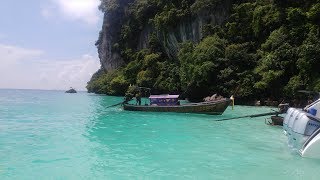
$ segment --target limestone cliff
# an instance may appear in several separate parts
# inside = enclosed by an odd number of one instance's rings
[[[186,41],[191,41],[198,43],[203,37],[203,27],[208,24],[215,25],[219,25],[223,23],[227,20],[231,6],[231,0],[226,0],[210,11],[204,11],[194,14],[190,17],[186,18],[179,22],[173,27],[169,27],[165,30],[158,30],[153,26],[149,24],[144,26],[138,35],[137,33],[138,39],[135,50],[140,50],[144,48],[148,48],[149,39],[151,34],[156,34],[156,35],[164,50],[167,56],[171,58],[175,58],[178,52],[179,44]],[[103,68],[108,71],[119,68],[121,66],[125,63],[118,50],[114,46],[118,43],[122,26],[122,23],[126,14],[126,10],[132,1],[128,1],[122,4],[120,9],[119,7],[117,11],[107,12],[105,14],[102,29],[100,33],[99,39],[96,44],[98,49],[99,57]]]
[[[89,92],[95,92],[113,95],[123,95],[125,90],[132,84],[153,89],[153,94],[179,94],[190,99],[199,100],[206,96],[216,93],[225,96],[235,95],[244,102],[256,99],[275,99],[296,98],[298,90],[305,89],[316,92],[320,91],[320,73],[316,70],[320,65],[320,2],[307,0],[292,1],[272,0],[261,1],[247,0],[101,0],[100,8],[105,14],[104,22],[97,45],[103,68],[93,76],[87,87]]]

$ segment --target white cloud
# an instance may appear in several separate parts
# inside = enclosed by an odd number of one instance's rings
[[[0,44],[0,56],[2,60],[0,68],[3,65],[12,64],[17,62],[18,60],[25,59],[32,57],[36,57],[41,55],[44,53],[40,50],[27,49],[13,46],[12,46]]]
[[[41,56],[45,53],[40,50],[34,50],[0,44],[0,58],[1,56],[0,65],[0,88],[17,88],[40,89],[67,89],[71,86],[79,90],[84,90],[87,82],[95,71],[101,66],[97,58],[90,55],[84,55],[76,59],[60,60],[44,60]]]
[[[99,14],[98,7],[100,3],[100,0],[51,0],[51,4],[41,10],[41,12],[42,16],[46,18],[53,17],[54,14],[58,15],[71,20],[79,20],[91,25],[96,25],[99,20]],[[59,13],[60,14],[55,14],[55,13]]]

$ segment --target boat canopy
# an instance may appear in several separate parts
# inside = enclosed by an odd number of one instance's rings
[[[179,95],[171,95],[165,94],[167,95],[152,95],[149,97],[150,101],[150,105],[169,106],[178,105],[179,103],[178,99]]]
[[[167,95],[152,95],[149,97],[150,99],[165,98],[175,98],[176,99],[180,96],[178,95],[171,95],[165,94]]]

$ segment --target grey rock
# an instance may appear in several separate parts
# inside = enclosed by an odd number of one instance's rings
[[[208,24],[215,25],[220,25],[224,23],[227,19],[230,11],[231,5],[231,0],[225,0],[224,3],[216,7],[215,11],[209,12],[202,12],[193,16],[192,18],[186,19],[181,22],[177,23],[176,27],[168,27],[166,31],[159,31],[150,25],[146,25],[140,33],[136,47],[136,50],[140,50],[148,47],[149,38],[152,33],[155,33],[159,41],[160,41],[167,56],[171,58],[176,58],[179,50],[179,44],[187,41],[191,41],[195,43],[199,43],[203,37],[203,33],[202,35],[204,25]],[[113,45],[118,42],[122,24],[128,4],[123,4],[123,8],[116,12],[109,13],[105,13],[103,25],[101,30],[99,39],[96,44],[98,49],[99,56],[102,67],[107,71],[111,71],[120,67],[125,63],[119,52],[113,48]]]

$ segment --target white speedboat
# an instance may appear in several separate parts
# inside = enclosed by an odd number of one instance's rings
[[[319,99],[303,109],[289,108],[283,122],[283,127],[285,135],[288,137],[288,145],[299,152],[301,156],[306,157],[316,158],[320,158],[320,99]]]

